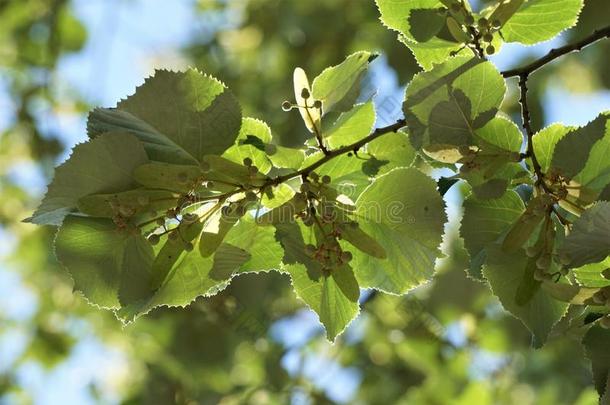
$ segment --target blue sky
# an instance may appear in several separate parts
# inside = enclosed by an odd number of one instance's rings
[[[176,51],[194,36],[204,40],[212,32],[213,27],[231,23],[213,17],[203,20],[192,13],[192,0],[74,0],[77,17],[88,27],[89,39],[83,52],[65,57],[59,65],[58,78],[80,93],[93,105],[112,106],[120,98],[132,93],[155,68],[182,69],[188,64]],[[116,403],[118,399],[111,376],[126,370],[128,360],[119,351],[105,346],[96,338],[88,325],[72,320],[68,330],[80,340],[69,360],[57,368],[47,372],[32,362],[19,370],[20,383],[34,396],[36,404],[86,404],[94,403],[86,387],[93,381],[103,388],[107,403]],[[610,90],[589,94],[570,94],[559,82],[551,86],[544,98],[547,109],[547,124],[558,121],[572,125],[584,124],[592,119],[601,109],[610,109]],[[0,228],[0,316],[17,323],[32,316],[37,304],[36,297],[21,282],[17,273],[1,260],[10,253],[14,237]],[[300,363],[298,348],[307,337],[321,332],[319,325],[311,311],[300,311],[292,318],[284,320],[273,327],[270,333],[273,338],[291,348],[282,364],[293,374]],[[346,402],[357,387],[360,377],[357,370],[338,366],[322,352],[306,358],[303,364],[304,374],[314,377],[320,369],[325,369],[335,383],[330,385],[318,380],[313,381],[335,399]],[[55,114],[49,111],[40,110],[40,125],[60,135],[62,141],[69,146],[86,139],[85,117],[69,113]],[[563,41],[559,39],[530,48],[508,45],[492,61],[501,69],[509,68],[522,54],[541,55],[554,46],[561,45]],[[6,333],[0,332],[0,373],[3,365],[10,365],[11,359],[27,341],[27,333],[17,326]],[[45,180],[36,167],[27,161],[12,170],[16,181],[28,186],[38,197],[44,190]],[[402,98],[402,89],[381,57],[377,69],[379,93],[378,100],[388,97]],[[11,102],[7,97],[0,79],[0,130],[10,119]],[[459,327],[451,328],[452,338],[460,340]],[[450,193],[447,197],[455,210],[455,197]],[[357,331],[364,321],[360,320],[350,328]],[[333,389],[333,385],[344,387],[339,391]],[[294,330],[303,332],[295,335]]]

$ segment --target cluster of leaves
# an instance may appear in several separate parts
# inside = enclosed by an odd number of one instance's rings
[[[193,70],[182,73],[159,71],[113,109],[94,109],[88,119],[89,142],[76,146],[70,159],[58,168],[44,200],[29,221],[60,226],[55,243],[57,258],[70,272],[77,288],[92,304],[112,310],[126,323],[158,306],[185,306],[199,296],[212,296],[226,287],[238,274],[274,271],[289,275],[298,296],[317,313],[332,341],[359,312],[360,288],[369,288],[400,295],[432,278],[446,219],[441,195],[454,181],[465,181],[472,191],[465,201],[461,235],[471,259],[469,275],[488,283],[505,307],[531,330],[536,348],[543,344],[571,305],[581,309],[569,312],[569,330],[580,332],[594,366],[598,391],[604,395],[609,365],[602,354],[609,338],[610,313],[610,164],[605,156],[610,148],[610,113],[604,113],[584,127],[572,128],[556,124],[524,138],[517,125],[499,111],[507,88],[503,76],[484,56],[497,52],[504,41],[531,44],[546,40],[576,23],[582,0],[503,0],[476,14],[464,0],[377,0],[383,23],[399,32],[399,39],[411,49],[424,70],[407,87],[403,109],[406,118],[389,127],[374,129],[376,118],[373,102],[358,103],[361,80],[375,55],[362,50],[318,75],[311,84],[301,68],[294,71],[295,101],[283,104],[284,111],[298,110],[311,137],[300,149],[279,146],[265,122],[242,116],[239,104],[222,82]],[[436,168],[451,169],[455,174],[438,184],[424,172]]]
[[[70,158],[59,167],[42,203],[29,222],[60,226],[55,242],[57,258],[71,273],[76,287],[91,303],[114,311],[126,323],[160,305],[185,306],[201,295],[213,295],[227,286],[232,277],[243,273],[275,270],[290,274],[297,294],[318,313],[332,340],[358,313],[359,287],[383,289],[395,293],[403,292],[431,277],[445,219],[442,200],[432,179],[410,166],[415,154],[403,131],[373,140],[357,155],[352,145],[371,133],[376,118],[372,101],[355,105],[361,79],[374,55],[368,52],[357,52],[338,65],[323,71],[310,86],[303,70],[295,70],[295,108],[299,109],[306,125],[319,142],[297,149],[275,145],[269,127],[260,120],[242,117],[238,102],[222,83],[193,69],[183,73],[159,71],[113,109],[95,109],[90,115],[88,125],[89,141],[76,146]],[[397,191],[396,182],[408,186]],[[422,190],[409,196],[408,189]],[[393,202],[407,205],[395,209]]]

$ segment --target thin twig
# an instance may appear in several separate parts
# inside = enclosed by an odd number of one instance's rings
[[[569,53],[581,50],[587,46],[605,38],[610,38],[610,26],[608,26],[595,31],[589,36],[579,41],[559,48],[553,49],[546,55],[525,66],[505,71],[501,73],[504,78],[528,76],[540,68],[559,57]]]
[[[525,130],[527,138],[527,156],[531,159],[533,168],[537,178],[536,180],[536,184],[541,186],[545,191],[550,192],[544,180],[544,174],[536,156],[534,150],[533,142],[534,132],[531,127],[531,117],[528,104],[527,96],[528,88],[527,86],[528,74],[524,73],[519,76],[520,97],[519,102],[521,106],[522,126]]]

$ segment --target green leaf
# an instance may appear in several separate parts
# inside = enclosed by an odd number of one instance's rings
[[[346,244],[345,248],[353,252],[353,264],[359,284],[365,288],[374,288],[393,293],[403,293],[429,279],[433,274],[435,259],[441,255],[438,248],[441,242],[444,224],[446,220],[443,201],[436,189],[436,182],[415,168],[399,168],[379,177],[361,194],[356,203],[357,208],[356,217],[361,229],[377,241],[387,254],[387,259],[379,259],[352,249]]]
[[[527,0],[508,20],[503,26],[501,30],[503,37],[506,42],[519,42],[523,44],[530,45],[551,39],[564,30],[569,28],[576,24],[580,12],[583,6],[582,0]]]
[[[234,273],[238,271],[242,265],[250,259],[251,255],[247,251],[227,243],[223,243],[218,248],[214,256],[213,265],[210,274],[210,278],[217,280],[227,280],[231,278]]]
[[[265,122],[252,118],[243,118],[241,128],[236,143],[224,152],[223,157],[237,163],[242,164],[245,158],[250,158],[255,166],[258,168],[261,173],[267,173],[271,170],[272,165],[265,151],[265,145],[271,142],[272,138],[271,130]]]
[[[366,145],[366,153],[379,161],[388,162],[379,168],[377,175],[384,174],[397,167],[407,167],[411,166],[416,156],[416,152],[410,143],[407,133],[403,131],[398,131],[395,133],[389,133],[381,136]]]
[[[603,287],[610,286],[610,277],[603,275],[610,273],[610,256],[604,260],[598,263],[587,264],[578,268],[572,269],[573,274],[580,285],[587,287]]]
[[[575,129],[574,127],[567,127],[561,124],[556,123],[541,130],[533,136],[533,142],[534,152],[541,167],[543,173],[545,173],[550,169],[553,156],[557,143],[568,133]]]
[[[337,336],[342,333],[347,326],[357,315],[359,311],[358,301],[359,295],[359,288],[352,269],[347,265],[337,269],[333,269],[330,273],[317,269],[309,269],[302,265],[288,265],[285,270],[290,274],[293,286],[298,297],[302,300],[314,311],[318,314],[320,321],[326,330],[327,338],[333,342]]]
[[[338,119],[329,129],[324,132],[327,144],[331,148],[337,148],[351,144],[360,140],[370,134],[373,128],[376,119],[375,110],[373,102],[355,105],[350,111],[342,114]]]
[[[172,143],[179,149],[191,156],[196,161],[201,161],[204,155],[213,154],[220,155],[233,144],[239,133],[242,120],[240,107],[237,101],[221,82],[194,69],[179,73],[162,70],[156,71],[154,76],[147,79],[142,86],[138,87],[133,95],[118,103],[117,108],[133,115],[144,121],[165,137],[150,139],[141,138],[148,150],[156,151],[158,143],[165,145]],[[184,163],[172,160],[167,163]]]
[[[414,9],[410,11],[409,16],[410,33],[415,41],[420,42],[425,42],[433,38],[445,25],[447,14],[447,9],[443,8],[433,9],[427,8],[421,9]]]
[[[113,108],[97,108],[89,113],[87,124],[87,130],[88,134],[91,139],[108,132],[121,131],[129,133],[137,137],[144,146],[145,150],[151,160],[169,162],[177,164],[192,165],[198,163],[196,159],[186,150],[181,147],[172,140],[144,121],[128,112]]]
[[[134,136],[124,133],[114,133],[106,134],[88,142],[76,146],[70,158],[56,169],[53,181],[49,184],[47,193],[40,205],[31,217],[25,221],[40,224],[60,225],[66,215],[76,210],[79,199],[87,195],[103,193],[113,193],[135,188],[136,184],[131,174],[136,167],[148,161],[146,154],[142,146]]]
[[[589,330],[584,337],[582,342],[587,356],[591,361],[594,384],[602,400],[601,404],[604,404],[609,398],[608,389],[610,385],[610,352],[608,348],[610,344],[610,330],[594,325]]]
[[[231,230],[225,239],[227,243],[249,252],[250,256],[249,260],[243,263],[239,270],[240,273],[253,272],[267,272],[273,270],[281,270],[281,263],[284,252],[281,246],[274,236],[276,232],[274,227],[264,227],[258,226],[255,219],[249,215],[245,215]]]
[[[499,150],[519,154],[523,141],[523,137],[517,125],[512,121],[501,116],[497,116],[490,120],[482,127],[476,130],[477,144],[484,150],[498,153]]]
[[[179,193],[184,193],[196,187],[205,176],[200,166],[194,165],[184,165],[156,162],[151,162],[136,167],[133,173],[134,179],[141,185],[147,188],[160,189],[167,190]]]
[[[203,222],[197,221],[191,223],[181,222],[176,229],[172,230],[164,245],[160,249],[152,265],[152,273],[151,288],[154,292],[172,277],[172,271],[183,255],[187,255],[193,250],[193,246],[192,242],[201,234],[203,227]]]
[[[504,234],[523,212],[525,208],[522,200],[516,192],[509,190],[499,199],[479,199],[472,195],[468,196],[464,202],[464,212],[459,235],[464,239],[464,245],[471,258],[469,274],[477,279],[482,279],[481,267],[487,255],[486,248],[495,242]]]
[[[326,69],[314,79],[312,86],[312,95],[314,99],[322,101],[322,108],[324,115],[332,111],[342,112],[350,110],[354,104],[360,92],[360,83],[370,62],[377,56],[368,51],[360,51],[350,55],[340,64]]]
[[[437,9],[443,5],[441,1],[435,0],[375,0],[381,15],[381,20],[383,24],[389,28],[397,31],[402,34],[411,41],[418,41],[416,37],[421,37],[421,32],[425,29],[417,18],[414,18],[413,13],[421,14],[425,12],[431,15],[430,12]]]
[[[568,259],[567,267],[579,267],[586,264],[600,262],[610,255],[610,202],[599,202],[584,212],[573,224],[572,230],[565,240],[559,251],[561,255]]]
[[[403,35],[399,35],[399,41],[406,45],[410,49],[419,65],[425,70],[430,70],[437,64],[444,62],[453,55],[470,55],[470,49],[463,48],[462,44],[435,37],[428,41],[423,43],[413,42]]]
[[[81,291],[87,300],[93,304],[103,308],[111,309],[120,307],[119,294],[122,302],[139,299],[143,296],[152,292],[150,285],[153,251],[148,242],[139,234],[132,233],[127,230],[120,231],[110,219],[81,217],[68,215],[57,233],[55,241],[55,252],[59,261],[70,273],[74,281],[75,290]]]
[[[483,268],[483,274],[489,282],[493,292],[499,299],[505,309],[520,320],[533,333],[533,344],[537,349],[544,344],[552,328],[561,318],[569,305],[552,298],[544,289],[535,287],[533,280],[533,268],[536,262],[527,257],[524,250],[519,250],[513,253],[506,253],[497,245],[487,247],[487,259]]]
[[[283,270],[289,273],[297,296],[318,314],[320,322],[325,327],[328,339],[332,341],[338,336],[357,315],[359,311],[359,287],[351,267],[347,264],[331,270],[324,270],[318,262],[312,260],[305,252],[305,244],[302,232],[304,228],[293,222],[287,222],[276,225],[276,237],[284,249],[285,253],[283,261],[286,265]]]
[[[409,129],[410,139],[416,149],[436,144],[447,145],[476,145],[476,130],[485,126],[495,115],[502,101],[505,91],[505,84],[501,75],[491,63],[472,57],[455,57],[442,64],[436,65],[431,71],[418,73],[407,88],[403,108]]]
[[[513,224],[507,233],[502,243],[502,249],[507,252],[513,252],[519,250],[530,238],[536,229],[546,216],[548,211],[548,207],[552,205],[553,201],[549,195],[542,194],[529,201],[526,209]]]
[[[583,127],[576,128],[565,135],[557,142],[554,151],[551,166],[564,176],[571,179],[577,176],[585,167],[590,157],[593,147],[605,138],[610,139],[610,129],[607,129],[610,116],[610,113],[602,113],[595,119]],[[605,158],[603,167],[601,171],[610,165]],[[586,177],[595,177],[590,172]]]

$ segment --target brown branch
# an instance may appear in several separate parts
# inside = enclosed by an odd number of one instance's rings
[[[581,50],[587,46],[605,38],[610,38],[610,26],[608,26],[595,31],[589,36],[579,41],[559,48],[553,49],[547,54],[531,63],[522,67],[505,71],[501,73],[504,78],[528,76],[532,73],[559,57],[569,53]]]
[[[395,132],[406,125],[405,119],[400,119],[395,123],[388,126],[375,129],[373,132],[364,138],[354,143],[334,150],[330,150],[320,159],[309,166],[306,167],[295,172],[274,178],[267,182],[261,188],[280,184],[286,181],[299,176],[306,176],[314,170],[336,157],[351,152],[356,152],[368,143],[385,134]]]
[[[528,86],[527,88],[528,73],[524,73],[519,76],[520,97],[519,102],[521,106],[522,126],[526,132],[527,140],[527,149],[526,156],[531,159],[533,168],[537,178],[536,180],[536,184],[541,186],[545,191],[550,192],[544,180],[544,174],[536,156],[534,150],[533,142],[534,132],[531,127],[531,118],[527,98]]]

